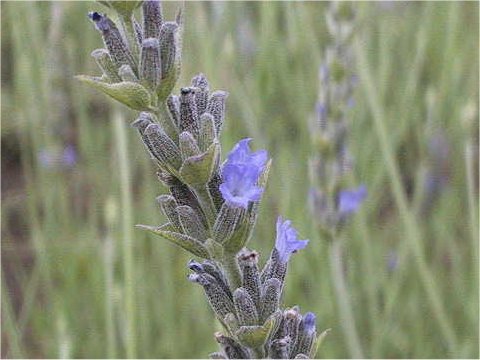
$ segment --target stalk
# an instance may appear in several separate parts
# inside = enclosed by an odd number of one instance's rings
[[[240,268],[236,258],[236,254],[225,254],[221,262],[227,276],[229,284],[231,289],[236,289],[242,286],[242,277],[240,272]]]
[[[341,253],[341,239],[333,239],[330,249],[330,258],[331,274],[339,309],[341,323],[351,357],[357,359],[364,358],[363,352],[356,328],[355,322],[346,281],[343,270],[344,266],[343,265]]]
[[[448,348],[451,352],[455,351],[457,344],[455,333],[446,312],[436,281],[431,272],[426,261],[420,235],[420,231],[413,215],[408,206],[406,195],[402,187],[400,172],[394,157],[384,120],[385,118],[383,109],[379,103],[378,94],[373,83],[371,74],[368,65],[365,53],[362,49],[361,43],[357,40],[356,47],[359,63],[359,74],[365,87],[367,93],[366,97],[373,116],[374,126],[375,131],[380,143],[380,147],[391,183],[394,199],[404,225],[405,231],[405,238],[414,254],[415,264],[432,310]]]
[[[130,174],[127,144],[127,138],[125,128],[125,123],[123,117],[119,111],[115,109],[113,119],[114,123],[115,141],[118,156],[121,196],[122,229],[123,249],[123,263],[125,287],[125,308],[126,330],[126,350],[128,358],[136,358],[136,352],[135,305],[134,270],[133,247],[133,234],[132,232],[133,226],[131,188]]]

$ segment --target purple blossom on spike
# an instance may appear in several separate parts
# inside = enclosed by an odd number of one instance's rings
[[[222,170],[222,177],[223,181],[219,188],[224,199],[230,204],[234,206],[247,208],[250,201],[258,201],[264,189],[257,185],[258,178],[263,171],[268,157],[266,150],[260,150],[256,152],[251,152],[249,146],[250,138],[246,138],[237,143],[227,157],[227,160]]]
[[[75,165],[77,161],[77,153],[73,145],[67,145],[64,150],[62,158],[63,164],[70,167]]]
[[[255,166],[243,164],[228,164],[223,167],[223,182],[220,186],[219,189],[224,199],[233,206],[247,208],[250,201],[258,201],[264,189],[256,185],[259,173],[259,169]]]
[[[298,234],[296,230],[291,226],[291,221],[289,220],[284,221],[280,215],[277,220],[276,228],[277,234],[275,243],[275,247],[279,254],[280,261],[283,263],[287,263],[291,254],[306,247],[309,241],[310,240],[298,240]]]
[[[261,150],[254,152],[250,152],[249,144],[252,139],[250,138],[246,138],[239,141],[228,155],[227,160],[227,164],[246,164],[257,167],[260,175],[263,170],[267,161],[268,155],[267,150]]]
[[[303,319],[304,323],[304,330],[307,334],[311,334],[316,331],[316,317],[314,313],[310,312],[309,312],[307,313],[306,313]]]
[[[349,215],[357,211],[361,204],[365,199],[367,195],[367,189],[365,185],[360,185],[357,189],[343,190],[339,192],[338,199],[338,211],[341,216]]]

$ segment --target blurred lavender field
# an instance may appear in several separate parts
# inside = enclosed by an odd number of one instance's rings
[[[199,288],[186,281],[188,255],[166,242],[133,228],[137,223],[160,224],[164,222],[154,198],[165,191],[155,177],[155,167],[129,124],[136,114],[73,79],[76,74],[99,74],[90,52],[103,45],[86,12],[107,10],[96,2],[1,2],[2,99],[1,154],[2,184],[2,358],[125,358],[127,344],[135,344],[137,358],[202,358],[217,348],[212,334],[219,328]],[[478,217],[478,132],[479,62],[478,2],[356,2],[352,72],[356,76],[350,112],[348,145],[355,161],[352,165],[355,180],[368,188],[368,197],[348,226],[342,259],[356,327],[365,358],[479,358]],[[347,358],[352,352],[342,330],[346,320],[339,315],[338,302],[330,274],[327,242],[317,228],[320,219],[309,212],[311,186],[308,161],[317,150],[311,140],[311,120],[318,115],[319,70],[329,38],[325,18],[328,2],[187,2],[182,73],[175,92],[199,72],[206,74],[213,87],[230,91],[222,145],[228,150],[241,137],[254,137],[255,148],[267,148],[274,162],[253,240],[265,260],[275,239],[275,220],[280,213],[294,221],[302,239],[310,239],[309,250],[292,260],[283,303],[316,312],[319,327],[332,329],[316,356],[323,358]],[[134,284],[126,287],[123,248],[126,239],[133,244]],[[134,337],[126,331],[125,292],[131,291],[136,303],[128,315],[136,321]],[[123,155],[118,146],[118,130],[113,124],[121,118],[127,138]],[[128,157],[128,183],[122,182],[119,175],[120,157]],[[165,2],[165,11],[171,19],[179,3]]]

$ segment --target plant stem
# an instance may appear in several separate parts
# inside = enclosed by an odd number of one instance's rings
[[[230,254],[226,253],[222,260],[222,265],[225,271],[229,284],[231,288],[232,292],[237,288],[241,287],[242,283],[242,278],[239,266],[236,258],[236,254]]]
[[[194,192],[197,197],[201,207],[204,212],[207,219],[208,225],[210,230],[212,231],[216,218],[216,209],[212,198],[205,184],[204,186],[199,186],[194,188]]]
[[[125,312],[127,341],[126,350],[128,358],[136,358],[136,345],[135,312],[134,264],[133,253],[133,232],[132,205],[130,175],[126,133],[124,119],[120,112],[115,108],[114,115],[114,119],[115,140],[118,154],[119,172],[120,178],[122,219],[121,220],[122,225],[123,249],[123,262],[125,286]]]
[[[366,97],[373,116],[375,130],[380,143],[380,147],[391,183],[393,196],[395,201],[405,228],[405,238],[413,252],[416,266],[423,286],[425,290],[433,312],[438,323],[448,349],[452,352],[456,349],[457,343],[455,333],[447,316],[441,295],[436,285],[436,281],[428,267],[425,257],[419,230],[415,219],[407,204],[407,198],[402,186],[400,173],[389,141],[388,134],[384,121],[385,117],[383,109],[379,102],[378,94],[375,88],[367,61],[365,51],[360,42],[356,41],[356,47],[357,57],[359,61],[359,74],[366,90],[367,95]]]
[[[355,320],[350,301],[350,297],[343,271],[343,264],[341,254],[341,239],[333,239],[330,249],[330,261],[332,281],[334,286],[338,303],[342,328],[346,339],[351,357],[358,359],[364,357],[357,331],[356,332]]]

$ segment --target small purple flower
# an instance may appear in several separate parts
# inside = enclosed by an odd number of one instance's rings
[[[291,221],[288,220],[284,221],[280,215],[277,220],[276,228],[277,234],[276,236],[275,247],[279,254],[280,261],[283,263],[287,263],[291,254],[306,247],[309,241],[310,240],[298,240],[298,234],[296,230],[291,226]]]
[[[398,256],[396,251],[395,250],[391,250],[388,254],[387,259],[387,268],[389,272],[393,272],[397,269],[398,265]]]
[[[67,145],[64,150],[63,152],[62,161],[65,166],[71,167],[75,165],[77,161],[77,153],[75,149],[72,145]]]
[[[338,198],[338,211],[341,217],[352,214],[357,211],[361,204],[365,199],[367,195],[367,189],[365,185],[361,185],[356,189],[348,190],[344,190],[340,191]]]
[[[219,189],[224,199],[231,205],[240,207],[247,208],[250,201],[259,201],[264,189],[256,185],[258,178],[258,168],[254,166],[243,164],[228,164],[223,167],[222,177],[224,182],[220,185]]]
[[[303,320],[304,324],[304,330],[308,335],[313,334],[316,330],[316,317],[314,313],[310,312],[309,312],[307,313],[306,313]]]
[[[230,204],[234,206],[242,207],[246,209],[250,201],[258,201],[264,189],[257,185],[259,176],[264,170],[268,155],[266,151],[262,150],[255,152],[250,151],[249,146],[250,138],[246,138],[238,142],[229,154],[227,160],[222,169],[222,175],[223,181],[219,189],[224,199]]]
[[[41,166],[45,168],[54,170],[62,168],[67,168],[74,167],[77,161],[77,153],[73,145],[67,145],[63,150],[59,149],[47,149],[45,148],[39,151],[38,156],[38,160]]]
[[[252,139],[250,138],[246,138],[239,141],[234,147],[228,155],[226,164],[245,164],[257,167],[260,174],[264,168],[267,161],[268,155],[267,150],[261,150],[254,152],[250,152],[249,144]]]

